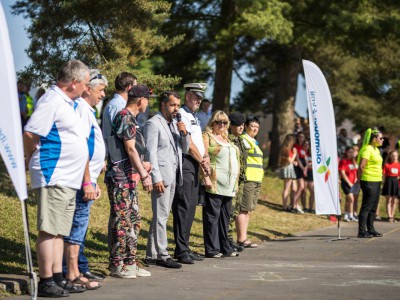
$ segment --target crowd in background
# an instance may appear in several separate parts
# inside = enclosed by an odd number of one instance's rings
[[[137,263],[137,244],[142,222],[138,189],[140,182],[145,191],[150,192],[153,212],[147,244],[145,264],[175,269],[209,258],[237,257],[245,248],[257,248],[257,244],[248,239],[247,234],[251,213],[256,207],[264,176],[263,154],[256,139],[261,123],[256,116],[245,116],[237,111],[228,115],[221,111],[210,112],[210,101],[205,98],[206,83],[190,83],[184,85],[185,92],[183,100],[176,91],[164,91],[155,97],[147,86],[138,83],[134,74],[122,72],[114,79],[115,94],[104,107],[101,126],[97,123],[95,106],[104,98],[108,80],[99,70],[89,68],[79,61],[71,59],[61,67],[56,84],[45,90],[41,90],[34,107],[26,86],[20,83],[18,87],[22,122],[24,126],[24,149],[38,208],[37,228],[39,232],[36,245],[40,277],[38,295],[42,297],[65,297],[72,293],[79,293],[100,288],[103,277],[91,272],[84,251],[91,204],[102,195],[97,180],[101,172],[105,172],[105,180],[110,206],[110,215],[108,224],[109,268],[111,276],[126,279],[151,276],[150,272]],[[204,244],[204,255],[191,251],[189,246],[190,234],[196,207],[202,205]],[[140,127],[137,118],[146,111],[152,98],[157,98],[158,111]],[[173,255],[168,254],[167,225],[172,210],[175,249]]]
[[[295,124],[294,133],[286,136],[282,144],[280,154],[280,178],[284,180],[284,185],[282,193],[282,200],[283,210],[295,213],[302,213],[307,212],[314,213],[314,187],[312,169],[312,163],[310,147],[309,127],[307,121],[301,118],[296,118]],[[350,140],[346,128],[341,128],[337,137],[337,144],[339,180],[339,184],[341,188],[340,199],[345,201],[344,210],[343,221],[348,222],[359,221],[358,217],[359,209],[358,200],[360,192],[359,160],[360,149],[362,141],[360,135]],[[398,151],[395,149],[391,149],[389,139],[383,136],[384,128],[380,126],[379,130],[375,129],[382,134],[382,144],[377,145],[382,161],[381,167],[383,176],[382,181],[383,183],[381,195],[386,197],[386,208],[389,222],[397,222],[394,217],[396,204],[397,199],[400,197],[399,190],[399,172]],[[381,220],[379,213],[379,202],[375,210],[375,220]],[[337,222],[336,216],[329,216],[330,221]],[[306,193],[307,189],[309,191],[308,204]]]

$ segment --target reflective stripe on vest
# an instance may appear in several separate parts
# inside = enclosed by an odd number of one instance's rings
[[[248,150],[247,162],[246,167],[246,181],[258,182],[262,182],[264,176],[263,163],[263,154],[261,150],[258,146],[253,139],[249,138],[248,134],[244,134],[240,136],[247,141],[251,148],[249,149]]]

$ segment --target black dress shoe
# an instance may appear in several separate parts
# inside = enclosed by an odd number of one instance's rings
[[[366,232],[364,233],[358,233],[358,238],[371,238],[373,237],[370,233]]]
[[[237,244],[232,241],[231,240],[230,245],[231,247],[233,252],[243,252],[245,248],[244,247]]]
[[[192,260],[197,261],[203,261],[205,259],[204,256],[201,255],[193,252],[191,250],[189,253],[189,256]]]
[[[83,277],[87,278],[88,279],[96,281],[100,281],[104,279],[104,277],[103,276],[99,276],[94,274],[89,271],[87,272],[82,273]]]
[[[194,264],[193,258],[192,260],[189,255],[185,255],[187,256],[183,256],[178,258],[178,262],[182,264]]]
[[[182,265],[181,264],[176,262],[171,258],[167,258],[166,260],[157,260],[156,263],[158,266],[162,266],[168,268],[175,268],[177,269],[182,267]]]
[[[374,230],[375,231],[369,231],[368,233],[374,237],[381,237],[384,235],[380,233]]]
[[[157,264],[157,260],[152,258],[146,258],[145,260],[144,258],[144,263],[148,265],[155,265]]]

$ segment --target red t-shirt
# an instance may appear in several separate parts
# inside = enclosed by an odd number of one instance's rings
[[[399,162],[395,162],[390,164],[388,163],[386,163],[383,168],[383,175],[385,175],[387,177],[397,177],[399,176],[400,168],[400,164]]]
[[[297,150],[299,159],[300,158],[304,158],[302,159],[306,158],[307,154],[303,147],[303,146],[296,144],[295,143],[294,148],[298,149]]]
[[[341,159],[339,163],[339,171],[344,171],[349,180],[352,184],[355,183],[357,176],[357,172],[358,166],[355,164],[354,164],[352,160],[346,159]]]

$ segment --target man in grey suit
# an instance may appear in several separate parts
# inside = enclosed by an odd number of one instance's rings
[[[167,91],[160,94],[160,112],[146,122],[144,129],[144,135],[146,142],[146,160],[150,162],[152,166],[151,176],[153,181],[153,190],[151,194],[153,216],[149,231],[149,235],[146,252],[146,262],[169,268],[180,268],[182,265],[174,261],[168,253],[167,248],[168,244],[167,235],[167,223],[172,204],[174,197],[176,185],[182,186],[183,182],[182,171],[182,153],[188,153],[190,141],[190,137],[183,122],[175,120],[180,106],[180,97],[175,91]]]

